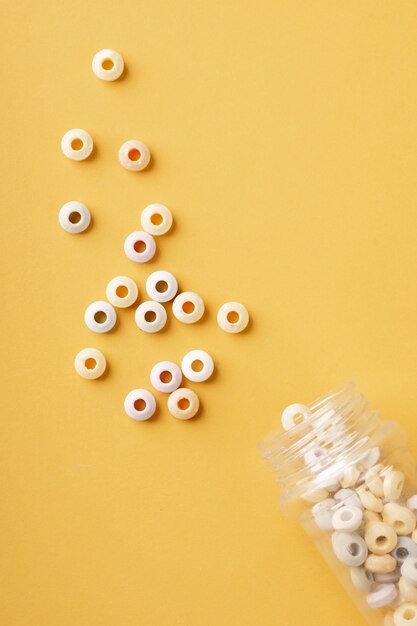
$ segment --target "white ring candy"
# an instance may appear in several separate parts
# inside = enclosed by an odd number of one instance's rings
[[[289,430],[300,423],[308,420],[311,418],[312,414],[309,408],[303,404],[295,403],[285,408],[281,416],[281,420],[284,430]],[[301,421],[297,423],[295,421],[296,416],[301,416]]]
[[[106,288],[106,297],[113,306],[120,308],[126,308],[134,304],[138,297],[138,287],[134,280],[126,276],[118,276],[110,280]]]
[[[214,369],[214,363],[212,357],[206,352],[202,350],[192,350],[183,357],[181,365],[182,371],[185,377],[192,382],[203,382],[210,378]],[[201,371],[194,369],[193,366],[199,361],[202,365]]]
[[[153,333],[159,332],[165,326],[167,319],[167,314],[165,309],[160,303],[153,301],[145,301],[139,305],[135,313],[135,321],[138,327],[144,332]]]
[[[122,56],[117,52],[111,49],[103,49],[96,53],[92,62],[92,68],[95,75],[102,80],[107,81],[113,81],[118,79],[124,71],[124,62]]]
[[[160,236],[166,234],[171,228],[173,220],[171,212],[165,205],[154,203],[144,208],[141,215],[141,224],[143,229],[154,236]],[[160,218],[160,223],[158,218]]]
[[[144,142],[137,140],[129,140],[120,147],[119,154],[119,161],[124,168],[133,172],[137,172],[146,168],[149,163],[151,158],[149,149]]]
[[[242,303],[234,302],[229,302],[222,305],[219,310],[217,315],[217,319],[219,327],[226,332],[235,334],[243,331],[249,323],[249,315],[247,310]]]
[[[150,274],[146,282],[146,291],[151,299],[157,302],[168,302],[174,298],[178,289],[178,284],[176,279],[170,272],[159,270]],[[166,289],[161,292],[158,288],[158,284],[162,289],[162,285],[166,285]]]
[[[104,301],[97,301],[90,304],[85,311],[84,319],[88,328],[94,332],[99,333],[105,333],[110,331],[115,325],[117,318],[116,312],[112,305]],[[99,320],[103,317],[102,321]]]
[[[156,243],[153,237],[144,231],[135,231],[128,235],[124,243],[124,250],[127,257],[131,260],[137,263],[145,263],[149,261],[154,257],[156,250]],[[144,249],[137,249],[142,248]]]
[[[144,389],[135,389],[128,393],[124,401],[124,406],[126,414],[133,419],[137,421],[144,421],[150,418],[155,413],[156,407],[156,400],[152,393]]]
[[[76,161],[84,160],[89,157],[93,149],[93,142],[92,138],[88,132],[82,129],[71,129],[64,134],[61,141],[61,148],[65,156],[72,160],[78,160]]]
[[[343,506],[334,512],[332,520],[334,530],[339,531],[352,532],[357,530],[361,525],[363,517],[363,512],[359,507],[351,506]]]
[[[106,371],[106,359],[102,352],[94,348],[85,348],[76,355],[74,362],[74,366],[77,373],[83,378],[91,380],[99,378]]]
[[[181,292],[174,300],[172,306],[172,310],[175,317],[181,322],[189,324],[198,322],[204,314],[205,308],[204,302],[200,296],[193,292]]]
[[[69,201],[62,206],[59,212],[59,216],[58,217],[60,226],[66,231],[73,234],[77,234],[86,230],[90,224],[91,218],[90,212],[86,205],[78,201]]]
[[[182,373],[178,365],[170,361],[161,361],[153,367],[150,373],[150,377],[151,383],[155,389],[164,393],[171,393],[180,387],[182,380]],[[163,375],[168,374],[168,377]]]
[[[351,566],[359,566],[364,563],[368,554],[368,549],[364,539],[358,533],[340,532],[334,532],[332,535],[332,544],[335,554],[340,561],[345,564]]]

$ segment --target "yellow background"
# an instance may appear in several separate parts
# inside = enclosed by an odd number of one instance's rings
[[[273,477],[259,457],[255,444],[278,423],[282,407],[294,401],[307,402],[336,385],[354,379],[385,416],[398,419],[409,431],[411,448],[417,455],[416,354],[417,120],[417,4],[413,1],[190,0],[34,2],[19,0],[2,4],[1,63],[2,287],[1,554],[0,622],[6,626],[231,626],[358,625],[364,622],[296,523],[280,514]],[[91,301],[103,298],[108,279],[122,273],[137,278],[143,299],[146,274],[158,268],[172,270],[183,289],[201,292],[209,312],[206,321],[189,328],[171,319],[165,333],[145,336],[134,324],[133,311],[120,311],[118,329],[105,336],[93,335],[83,324],[83,310]],[[218,373],[211,382],[197,386],[204,409],[197,420],[182,423],[170,417],[161,394],[157,418],[137,424],[123,413],[123,397],[132,387],[147,386],[150,367],[160,359],[176,360],[193,347],[207,349],[215,359]],[[146,266],[136,266],[123,255],[124,236],[138,228],[141,209],[151,202],[167,203],[175,217],[175,231],[158,240],[158,257]],[[222,334],[215,321],[217,306],[233,298],[247,304],[253,326],[240,337]],[[103,381],[82,381],[73,370],[74,354],[90,344],[104,350],[111,368]],[[57,214],[61,204],[75,198],[90,206],[94,222],[88,233],[72,237],[59,228]],[[128,69],[123,80],[112,84],[99,81],[90,71],[93,54],[106,46],[122,52]],[[140,138],[149,144],[154,160],[147,172],[132,175],[117,164],[118,147],[129,138]],[[67,160],[60,151],[61,136],[72,127],[86,128],[96,144],[95,157],[80,163]]]

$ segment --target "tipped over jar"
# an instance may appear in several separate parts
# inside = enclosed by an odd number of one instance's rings
[[[377,412],[370,409],[367,399],[353,385],[349,384],[333,391],[309,405],[293,404],[286,408],[282,415],[282,429],[269,435],[260,445],[262,455],[271,467],[281,487],[280,498],[285,512],[300,519],[302,524],[370,624],[377,626],[417,626],[417,490],[416,463],[408,449],[404,431],[394,422],[381,420]]]

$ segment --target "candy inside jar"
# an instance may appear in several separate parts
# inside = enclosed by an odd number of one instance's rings
[[[405,433],[396,423],[379,419],[378,413],[370,409],[368,400],[351,384],[332,391],[310,405],[292,404],[282,413],[282,429],[268,436],[260,445],[263,456],[273,470],[281,487],[281,504],[288,514],[297,516],[370,624],[377,626],[417,626],[417,485],[415,473],[416,463],[407,448]]]

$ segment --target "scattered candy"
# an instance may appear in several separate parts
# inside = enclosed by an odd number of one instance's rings
[[[201,297],[197,294],[193,292],[183,292],[178,295],[175,298],[172,305],[172,310],[175,317],[180,321],[187,324],[195,323],[199,321],[203,315],[205,310],[205,306]]]
[[[91,380],[99,378],[106,371],[106,359],[102,352],[94,348],[87,348],[80,351],[75,358],[74,364],[76,372],[83,378]]]
[[[152,417],[156,409],[156,400],[152,393],[144,389],[135,389],[128,393],[125,399],[124,404],[125,411],[128,416],[137,421],[145,421]]]
[[[237,302],[230,302],[222,305],[218,312],[217,318],[218,324],[223,331],[230,333],[238,333],[243,331],[247,327],[249,320],[249,315],[247,309],[241,304]]]
[[[81,233],[87,229],[91,220],[91,216],[88,208],[80,202],[76,201],[69,201],[61,207],[58,218],[61,226],[64,230],[70,233],[75,234]]]
[[[154,238],[148,233],[144,231],[135,231],[128,235],[124,244],[124,250],[127,257],[131,260],[137,263],[145,263],[149,261],[154,257],[156,250],[156,244]]]
[[[144,142],[137,140],[129,140],[120,147],[119,154],[119,161],[122,166],[129,171],[136,172],[143,170],[148,166],[151,157],[149,149]]]
[[[176,418],[182,420],[187,420],[193,417],[197,414],[200,405],[198,396],[193,390],[186,388],[180,388],[170,394],[168,401],[168,411]]]
[[[185,377],[192,382],[204,382],[210,378],[214,369],[214,363],[212,357],[206,352],[202,350],[192,350],[183,357],[181,365],[182,371]]]
[[[146,282],[146,290],[150,298],[156,302],[163,303],[170,301],[175,297],[178,289],[178,284],[176,278],[168,271],[159,270],[150,274]]]
[[[104,301],[97,301],[89,305],[85,312],[84,319],[88,328],[94,332],[99,333],[107,333],[113,328],[117,320],[117,315],[112,305]]]
[[[109,49],[103,49],[95,54],[92,63],[92,68],[95,75],[102,80],[107,81],[115,81],[122,75],[124,68],[124,62],[122,56],[116,51]]]
[[[141,225],[144,230],[154,236],[160,236],[166,234],[171,228],[173,220],[171,212],[165,205],[159,204],[151,204],[143,209],[141,216]]]
[[[137,301],[138,295],[138,287],[134,280],[125,276],[119,276],[110,280],[106,288],[106,294],[107,298],[112,305],[119,308],[126,308],[131,306]]]
[[[93,149],[93,139],[87,131],[80,129],[72,129],[65,133],[61,141],[61,147],[65,156],[72,160],[78,160],[76,161],[84,160],[89,157]]]
[[[182,380],[182,372],[178,365],[170,361],[161,361],[152,368],[150,375],[150,379],[152,384],[155,389],[164,393],[171,393],[180,387]]]
[[[137,325],[142,331],[150,333],[156,333],[163,329],[167,321],[167,314],[165,309],[160,303],[152,301],[145,301],[139,305],[135,313],[135,320]]]

